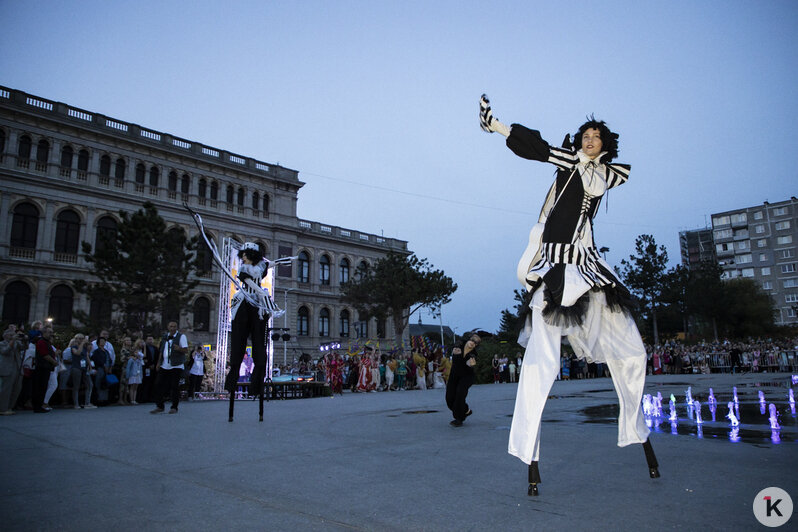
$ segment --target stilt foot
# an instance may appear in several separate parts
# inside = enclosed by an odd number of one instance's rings
[[[649,467],[649,472],[650,478],[659,478],[660,474],[657,467],[651,467],[650,469]]]
[[[539,491],[538,486],[536,483],[529,483],[528,488],[528,496],[537,496],[539,495]]]

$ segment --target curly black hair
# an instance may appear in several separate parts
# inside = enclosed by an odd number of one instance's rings
[[[250,249],[242,249],[237,253],[240,260],[245,254],[249,260],[250,260],[252,264],[259,264],[263,259],[263,255],[258,249],[258,251]]]
[[[611,131],[604,121],[598,121],[592,114],[586,117],[588,121],[583,124],[575,135],[574,142],[574,148],[579,151],[582,146],[582,135],[589,129],[598,129],[600,133],[600,137],[602,142],[602,151],[608,152],[602,157],[601,162],[606,163],[610,162],[618,156],[618,141],[619,135]]]

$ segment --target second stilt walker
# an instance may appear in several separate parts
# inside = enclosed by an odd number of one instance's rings
[[[238,252],[240,263],[238,271],[239,288],[232,298],[231,307],[230,368],[225,381],[225,388],[231,395],[231,402],[229,420],[233,420],[233,400],[242,362],[246,351],[247,339],[251,338],[253,369],[250,380],[249,395],[260,397],[261,403],[260,419],[262,422],[262,404],[266,362],[266,328],[270,316],[282,314],[281,310],[276,306],[268,293],[259,285],[272,263],[264,258],[257,244],[252,242],[245,242]]]
[[[529,245],[518,266],[518,278],[532,296],[524,330],[519,341],[526,344],[507,451],[529,465],[528,495],[538,495],[538,485],[541,480],[538,467],[541,417],[550,389],[559,371],[561,342],[565,336],[578,357],[608,365],[620,403],[618,445],[643,444],[651,478],[659,477],[658,466],[648,438],[649,432],[643,417],[641,402],[645,382],[646,354],[643,342],[630,312],[633,302],[630,294],[598,252],[593,237],[593,219],[606,192],[628,181],[630,166],[610,162],[618,155],[618,135],[612,132],[604,122],[591,118],[578,129],[572,146],[569,135],[562,147],[550,146],[537,131],[518,124],[507,127],[493,116],[487,98],[483,95],[480,101],[480,124],[486,132],[497,132],[507,137],[506,144],[515,154],[526,159],[548,162],[556,167],[556,178],[548,193],[537,224],[531,232]]]

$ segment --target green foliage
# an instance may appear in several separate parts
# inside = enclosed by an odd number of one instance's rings
[[[450,302],[450,296],[457,290],[457,285],[440,270],[434,270],[426,259],[419,259],[414,255],[405,255],[391,252],[366,270],[358,270],[357,274],[347,282],[341,285],[343,299],[354,306],[359,311],[378,318],[393,317],[396,341],[400,340],[411,314],[421,307],[434,308]]]
[[[499,331],[497,333],[497,338],[501,341],[510,343],[515,347],[519,347],[516,342],[523,327],[526,317],[529,312],[528,304],[529,302],[529,295],[525,289],[517,289],[513,291],[515,305],[512,311],[508,309],[504,309],[501,314]]]
[[[772,332],[774,328],[773,302],[770,296],[754,281],[750,279],[733,279],[725,283],[725,298],[726,304],[723,308],[722,319],[722,330],[725,336],[734,338],[762,336]]]
[[[77,290],[87,294],[91,300],[109,300],[114,310],[121,311],[124,319],[113,328],[127,328],[133,330],[160,330],[158,324],[152,318],[157,314],[178,317],[180,310],[187,302],[190,296],[189,292],[199,282],[188,277],[196,267],[193,251],[197,248],[197,238],[188,239],[182,229],[167,230],[166,223],[152,203],[146,201],[141,208],[133,214],[120,210],[121,221],[114,236],[109,238],[92,254],[92,247],[87,241],[81,244],[87,261],[91,266],[90,273],[99,280],[92,282],[76,282]],[[80,312],[78,316],[84,323],[91,323],[93,317]]]
[[[635,255],[630,255],[629,260],[621,260],[622,268],[621,274],[624,282],[631,292],[640,300],[641,304],[651,318],[653,329],[654,342],[658,344],[657,311],[661,303],[661,297],[664,287],[668,255],[664,246],[657,246],[653,235],[644,234],[637,237],[635,244]]]

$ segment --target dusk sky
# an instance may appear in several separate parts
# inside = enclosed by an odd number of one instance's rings
[[[576,10],[554,2],[378,1],[31,1],[0,0],[0,84],[256,159],[296,169],[306,185],[299,191],[299,217],[409,241],[410,249],[450,275],[460,287],[443,311],[443,321],[460,332],[476,327],[496,331],[501,310],[512,306],[516,267],[553,176],[553,166],[519,159],[504,146],[504,137],[479,130],[478,98],[487,92],[496,116],[505,123],[521,122],[557,145],[592,113],[621,135],[618,161],[632,164],[630,179],[606,198],[595,221],[596,244],[610,248],[606,260],[614,266],[634,252],[634,237],[647,232],[667,248],[672,266],[679,262],[678,231],[709,225],[710,214],[798,196],[798,164],[790,164],[798,123],[798,1],[575,2]]]

